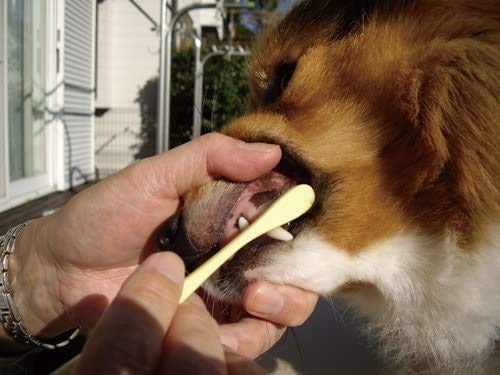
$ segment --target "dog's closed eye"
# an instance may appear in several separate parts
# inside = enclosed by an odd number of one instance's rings
[[[277,74],[277,78],[279,79],[281,94],[285,90],[293,76],[294,73],[296,69],[296,63],[289,63],[291,64],[286,64],[281,66],[278,71]]]
[[[297,63],[293,62],[294,63],[285,63],[280,66],[276,71],[270,88],[267,93],[266,98],[266,103],[271,104],[278,100],[286,89],[294,74],[296,69]]]

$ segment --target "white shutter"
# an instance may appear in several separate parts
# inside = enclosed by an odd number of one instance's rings
[[[94,67],[95,31],[95,0],[66,0],[64,17],[65,27],[64,47],[65,51],[64,56],[64,118],[68,132],[65,136],[65,181],[68,181],[70,173],[68,159],[71,156],[71,166],[74,171],[72,180],[75,185],[83,182],[79,172],[80,170],[89,180],[94,178],[94,106]]]

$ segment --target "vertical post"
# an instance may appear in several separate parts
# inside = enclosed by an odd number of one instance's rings
[[[170,0],[171,12],[172,17],[177,13],[178,9],[178,0]],[[177,40],[176,31],[175,29],[176,25],[173,25],[174,27],[175,28],[171,30],[173,43],[173,50],[177,49],[176,44]]]
[[[159,154],[163,152],[164,148],[163,142],[164,138],[165,109],[163,105],[165,98],[166,91],[165,88],[165,68],[166,50],[165,52],[167,28],[166,22],[167,4],[167,0],[160,0],[161,5],[160,18],[160,54],[159,69],[160,69],[158,86],[158,113],[156,138],[156,153]]]
[[[158,126],[163,128],[160,134],[162,138],[160,152],[167,151],[169,148],[170,129],[171,95],[172,82],[171,81],[171,75],[173,43],[173,33],[176,25],[182,16],[193,10],[206,9],[216,9],[217,3],[206,4],[202,3],[197,3],[180,9],[172,15],[168,28],[165,33],[162,32],[160,57],[161,56],[159,95],[160,100],[159,107],[159,121]],[[225,8],[246,9],[253,9],[253,3],[245,5],[241,4],[228,4],[224,5]],[[162,0],[165,7],[162,7],[162,12],[165,12],[166,2]],[[159,128],[157,133],[160,133]]]
[[[172,70],[173,32],[177,23],[182,16],[189,13],[189,11],[199,9],[208,9],[215,8],[217,4],[194,4],[181,9],[172,15],[163,45],[165,53],[162,66],[160,72],[160,90],[164,90],[160,94],[161,99],[159,112],[162,122],[158,123],[160,127],[163,127],[162,134],[161,152],[168,151],[170,147],[170,125],[171,103],[172,77]]]
[[[173,39],[173,29],[177,25],[173,22],[176,20],[176,15],[173,15],[167,34],[164,47],[165,49],[165,53],[163,67],[164,71],[163,72],[164,81],[163,85],[164,89],[163,98],[163,104],[164,112],[163,123],[159,126],[163,126],[162,152],[168,151],[170,148],[170,127],[171,105],[172,76],[172,71],[171,67],[172,63]]]
[[[201,39],[197,36],[195,36],[196,53],[195,62],[195,80],[194,95],[193,118],[193,122],[192,137],[193,139],[201,136],[203,109],[203,65],[201,59],[201,51],[202,43]]]

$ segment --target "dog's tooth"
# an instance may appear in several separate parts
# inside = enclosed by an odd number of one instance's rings
[[[294,239],[293,235],[286,230],[280,227],[277,227],[266,233],[266,235],[274,239],[281,241],[288,242],[293,240]],[[242,215],[238,220],[238,226],[240,230],[241,231],[242,231],[247,228],[250,224]]]
[[[266,235],[274,239],[281,241],[288,242],[293,240],[294,239],[293,235],[286,230],[280,227],[278,227],[266,233]]]
[[[242,216],[238,219],[238,226],[240,230],[241,232],[249,226],[249,222]]]

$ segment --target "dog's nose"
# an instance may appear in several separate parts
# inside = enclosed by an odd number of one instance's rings
[[[173,251],[183,258],[186,262],[193,257],[199,256],[203,251],[197,248],[192,242],[186,232],[186,230],[181,213],[179,213],[167,219],[160,229],[158,237],[158,245],[160,250],[165,251]]]
[[[175,240],[179,224],[180,218],[180,213],[179,213],[172,216],[168,219],[165,222],[161,227],[159,232],[158,239],[158,243],[160,250],[165,251],[170,250],[172,244]]]

